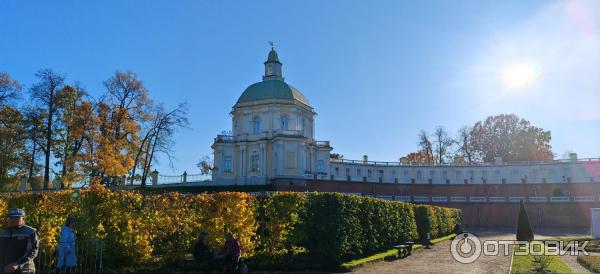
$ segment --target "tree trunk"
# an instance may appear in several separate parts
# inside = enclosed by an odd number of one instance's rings
[[[147,178],[148,172],[149,171],[151,167],[151,163],[153,158],[153,156],[157,142],[158,138],[158,132],[157,135],[154,139],[154,140],[150,154],[149,158],[146,162],[146,167],[145,169],[142,183],[144,187],[146,185],[145,183]]]
[[[51,91],[49,101],[49,108],[47,125],[46,136],[45,161],[44,174],[44,189],[48,189],[49,185],[50,177],[50,157],[52,142],[52,122],[54,111],[53,107],[54,93],[55,92]]]
[[[131,174],[130,179],[130,184],[133,185],[136,168],[138,166],[139,162],[139,158],[141,155],[141,154],[143,151],[144,146],[146,142],[151,135],[150,134],[151,131],[149,131],[148,134],[147,133],[144,139],[143,139],[135,158],[134,163]]]
[[[36,147],[36,143],[34,140],[33,142],[33,146],[31,155],[31,159],[29,168],[28,179],[28,183],[32,185],[33,168],[34,170],[35,162]]]

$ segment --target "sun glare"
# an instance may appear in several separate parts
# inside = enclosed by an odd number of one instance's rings
[[[514,63],[506,66],[502,71],[502,79],[504,84],[507,88],[512,90],[519,89],[526,87],[530,85],[536,81],[539,77],[540,73],[540,69],[538,65],[527,63]]]

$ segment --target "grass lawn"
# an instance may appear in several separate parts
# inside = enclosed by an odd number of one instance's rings
[[[511,269],[511,273],[535,273],[535,268],[536,264],[534,261],[534,256],[530,255],[520,256],[522,255],[515,255],[513,254]],[[570,267],[563,262],[559,256],[542,256],[551,260],[546,269],[549,273],[572,273]],[[513,252],[515,252],[518,246],[514,246]]]
[[[366,257],[354,260],[341,264],[341,268],[348,271],[354,268],[361,266],[365,264],[379,261],[383,260],[387,257],[394,256],[398,253],[396,249],[389,249],[389,250]],[[450,234],[450,235],[432,240],[431,242],[434,244],[451,239],[457,235],[455,234]],[[423,245],[419,244],[413,244],[413,251],[423,247]]]

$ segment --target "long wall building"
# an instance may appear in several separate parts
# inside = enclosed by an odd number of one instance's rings
[[[232,120],[232,133],[217,136],[212,147],[214,151],[214,164],[213,181],[218,185],[272,185],[275,190],[340,192],[417,203],[428,203],[460,208],[464,211],[466,224],[474,226],[510,227],[515,225],[519,200],[526,201],[534,227],[589,227],[589,208],[600,207],[600,159],[578,159],[576,154],[571,154],[570,159],[546,161],[506,162],[498,157],[494,162],[469,165],[416,165],[407,163],[370,161],[365,155],[362,160],[340,160],[330,159],[331,148],[329,141],[318,141],[315,137],[315,112],[301,92],[285,82],[282,72],[282,65],[275,50],[271,49],[266,62],[263,80],[251,85],[243,92],[230,113]]]

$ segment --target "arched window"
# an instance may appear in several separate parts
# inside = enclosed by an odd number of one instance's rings
[[[256,134],[260,133],[260,117],[256,116],[253,119],[253,133]]]
[[[289,121],[288,116],[284,115],[281,118],[281,129],[286,130],[288,130]]]

